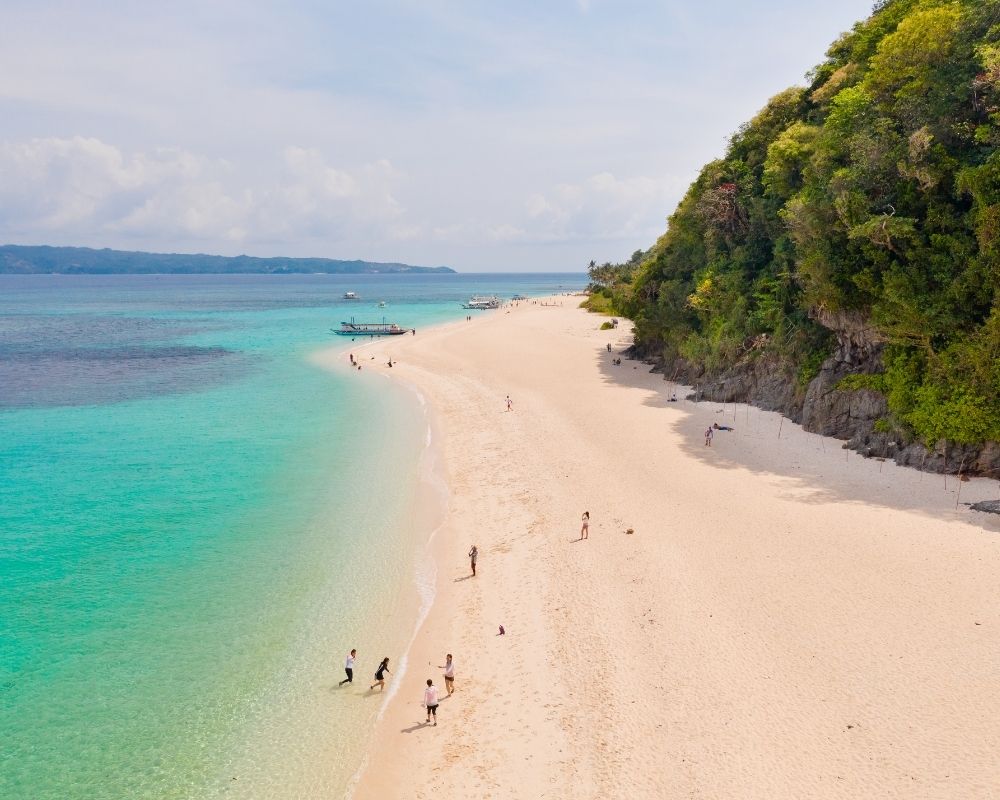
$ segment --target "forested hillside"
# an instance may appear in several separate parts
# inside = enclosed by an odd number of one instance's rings
[[[848,438],[862,451],[936,469],[990,471],[1000,467],[1000,152],[1000,0],[889,0],[832,45],[806,87],[785,90],[733,136],[724,157],[705,166],[671,217],[666,231],[633,274],[597,281],[616,311],[635,319],[638,352],[697,386],[704,397],[745,400],[783,411],[812,429]]]

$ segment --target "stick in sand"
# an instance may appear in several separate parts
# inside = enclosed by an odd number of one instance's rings
[[[956,494],[956,498],[955,507],[957,509],[959,504],[959,500],[961,492],[962,480],[962,473],[964,468],[965,458],[963,457],[958,474],[958,489]]]

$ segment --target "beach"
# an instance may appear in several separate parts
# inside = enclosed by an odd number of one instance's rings
[[[357,350],[359,381],[399,380],[417,390],[429,406],[440,470],[447,485],[446,517],[427,545],[436,567],[436,597],[408,652],[408,666],[379,720],[363,770],[351,791],[355,798],[711,798],[840,797],[1000,798],[996,745],[1000,738],[1000,609],[1000,517],[971,512],[963,503],[998,497],[998,481],[926,474],[856,455],[773,414],[741,406],[688,402],[683,391],[635,361],[612,362],[630,342],[629,325],[599,331],[603,318],[578,309],[579,297],[554,297],[377,342]],[[432,678],[444,697],[442,670],[446,652],[456,657],[456,693],[440,702],[437,727],[427,726],[421,702],[425,679]],[[333,369],[350,370],[345,353],[331,350],[323,359]],[[735,430],[717,431],[709,448],[703,431],[714,422]],[[478,576],[471,577],[467,551],[478,545]],[[590,511],[589,538],[580,539],[582,512]]]

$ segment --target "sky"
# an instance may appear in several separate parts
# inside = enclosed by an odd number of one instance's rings
[[[428,0],[161,2],[0,0],[0,243],[70,245],[165,252],[305,256],[451,266],[461,271],[582,271],[589,261],[618,261],[653,243],[701,166],[724,152],[727,138],[780,90],[800,84],[838,36],[870,13],[872,0],[807,3],[796,0],[547,0],[495,2]]]

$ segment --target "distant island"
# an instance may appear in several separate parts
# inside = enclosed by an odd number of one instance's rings
[[[71,247],[0,245],[0,274],[309,274],[313,273],[344,274],[456,273],[447,266],[425,267],[405,264],[319,258],[255,257],[243,255],[232,257],[201,254],[168,254]]]

